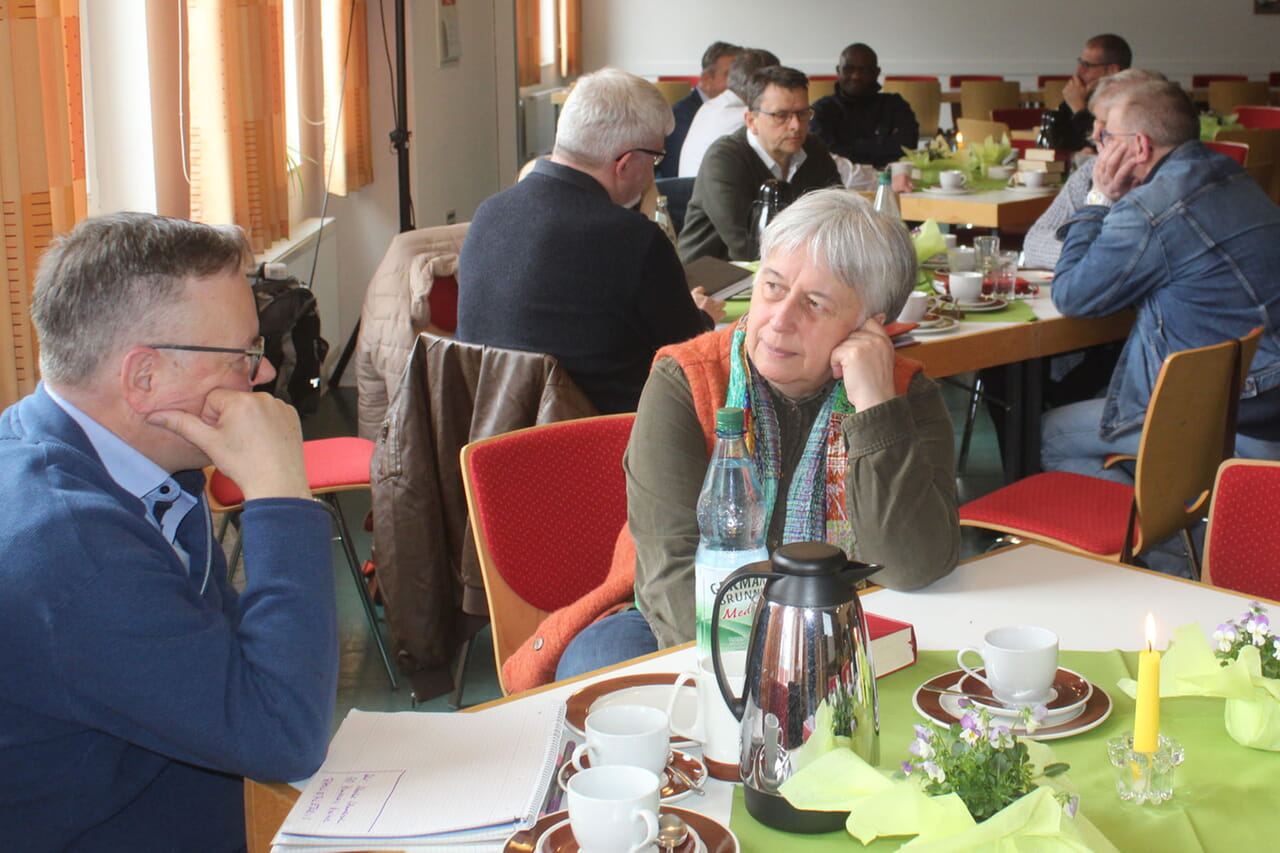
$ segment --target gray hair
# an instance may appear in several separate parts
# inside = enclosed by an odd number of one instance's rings
[[[656,87],[639,77],[614,68],[605,68],[579,78],[565,102],[557,127],[554,153],[585,166],[596,168],[608,165],[626,151],[639,146],[651,145],[669,135],[674,128],[674,116],[668,103]]]
[[[759,69],[751,76],[748,86],[748,97],[744,100],[750,110],[758,110],[764,94],[770,84],[786,90],[805,90],[806,94],[809,81],[807,75],[797,69],[776,65],[770,65]]]
[[[1111,109],[1123,112],[1130,131],[1145,133],[1155,146],[1173,148],[1186,142],[1200,139],[1200,125],[1198,113],[1189,96],[1178,84],[1166,81],[1152,81],[1127,88],[1113,104]]]
[[[809,192],[788,207],[767,226],[762,237],[761,258],[767,258],[776,253],[806,251],[813,262],[824,267],[839,281],[855,291],[863,303],[865,316],[883,313],[892,319],[899,314],[916,282],[917,260],[911,237],[901,221],[875,213],[866,198],[842,188],[828,188]]]
[[[1114,102],[1124,90],[1133,85],[1154,81],[1167,81],[1167,77],[1161,72],[1143,69],[1127,69],[1099,79],[1089,98],[1088,106],[1091,112],[1096,114],[1104,103]]]
[[[740,46],[721,41],[715,41],[704,52],[701,59],[701,71],[711,71],[720,59],[726,56],[733,57],[737,55],[744,49]]]
[[[764,67],[781,64],[778,57],[771,52],[763,49],[748,48],[737,54],[731,64],[727,80],[727,88],[735,94],[745,103],[749,103],[749,84],[751,78],[757,70]]]
[[[137,212],[122,212],[84,220],[67,234],[56,239],[42,257],[34,282],[31,315],[39,338],[41,373],[48,380],[77,387],[90,379],[111,356],[123,348],[147,344],[145,337],[171,324],[187,281],[224,273],[242,273],[253,257],[242,231],[236,226],[213,226]]]

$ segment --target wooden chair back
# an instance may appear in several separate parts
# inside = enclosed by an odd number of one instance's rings
[[[882,91],[899,94],[910,105],[919,125],[920,135],[925,138],[931,138],[938,133],[940,121],[941,99],[941,86],[936,78],[922,79],[886,78]]]
[[[1135,470],[1134,514],[1137,530],[1135,538],[1132,524],[1121,561],[1197,523],[1206,508],[1219,464],[1233,454],[1240,389],[1261,337],[1260,327],[1243,338],[1171,354],[1165,360],[1156,381],[1146,415]]]
[[[662,94],[670,106],[673,105],[688,95],[692,89],[690,83],[684,80],[659,80],[653,84]]]
[[[1248,145],[1249,149],[1244,167],[1258,182],[1272,199],[1280,203],[1280,128],[1263,128],[1253,129],[1248,128],[1239,130],[1219,130],[1215,135],[1215,141],[1236,142]]]
[[[626,519],[626,487],[622,461],[634,419],[634,412],[559,422],[501,434],[464,445],[460,454],[462,479],[485,587],[500,685],[503,663],[531,636],[550,613],[581,598],[601,583],[608,572],[619,533]]]
[[[1047,80],[1041,85],[1042,93],[1042,104],[1044,108],[1056,110],[1063,102],[1063,90],[1070,77],[1066,78],[1051,78]]]
[[[1254,104],[1267,104],[1270,94],[1268,83],[1261,81],[1233,80],[1217,80],[1208,83],[1208,104],[1210,109],[1224,116],[1231,114],[1240,106]]]
[[[1018,108],[1020,99],[1020,84],[1015,81],[991,80],[970,80],[960,83],[960,116],[985,120],[989,120],[993,110]]]
[[[989,136],[996,142],[1009,133],[1009,126],[1002,122],[965,118],[961,117],[956,120],[957,130],[962,134],[966,144],[975,144],[983,142]]]
[[[810,77],[808,84],[809,105],[813,105],[820,98],[835,94],[835,81],[830,79],[821,79]]]
[[[1217,471],[1204,545],[1203,581],[1207,584],[1280,602],[1280,462],[1274,461],[1233,458],[1223,462]]]

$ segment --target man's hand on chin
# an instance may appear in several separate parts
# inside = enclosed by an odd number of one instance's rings
[[[303,460],[301,428],[296,411],[286,403],[268,394],[217,388],[207,396],[200,417],[181,410],[158,410],[147,415],[147,422],[175,433],[203,451],[217,468],[239,486],[246,500],[269,497],[311,498]]]

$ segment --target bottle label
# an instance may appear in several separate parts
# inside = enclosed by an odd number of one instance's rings
[[[708,551],[700,548],[695,564],[695,579],[696,645],[700,657],[711,654],[711,636],[712,616],[716,595],[728,576],[743,565],[768,559],[767,549],[761,548],[744,551]],[[743,650],[747,648],[756,608],[765,580],[753,578],[735,585],[721,603],[719,638],[721,652]]]

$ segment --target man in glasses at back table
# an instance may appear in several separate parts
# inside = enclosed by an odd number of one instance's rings
[[[1099,80],[1131,67],[1132,52],[1126,40],[1115,34],[1102,34],[1087,40],[1078,59],[1076,72],[1063,87],[1063,101],[1054,114],[1054,146],[1079,151],[1088,145],[1095,118],[1086,105]]]
[[[284,782],[311,774],[324,758],[332,720],[337,668],[337,638],[328,514],[309,494],[297,415],[287,404],[250,388],[274,375],[262,353],[255,302],[243,269],[252,256],[239,229],[210,226],[138,213],[123,213],[87,220],[52,245],[42,259],[33,292],[32,316],[40,341],[41,384],[0,418],[0,644],[6,651],[5,677],[0,682],[0,839],[12,850],[240,850],[245,844],[241,776]],[[213,463],[244,492],[245,589],[239,594],[228,585],[226,561],[214,537],[200,468]]]
[[[751,233],[752,206],[763,183],[770,180],[780,181],[788,202],[811,189],[842,185],[838,169],[823,141],[809,134],[809,122],[813,115],[808,98],[808,77],[796,69],[775,65],[759,69],[751,76],[747,90],[746,126],[712,144],[699,169],[679,241],[680,257],[686,264],[705,254],[725,260],[755,260],[757,255],[757,235]]]

